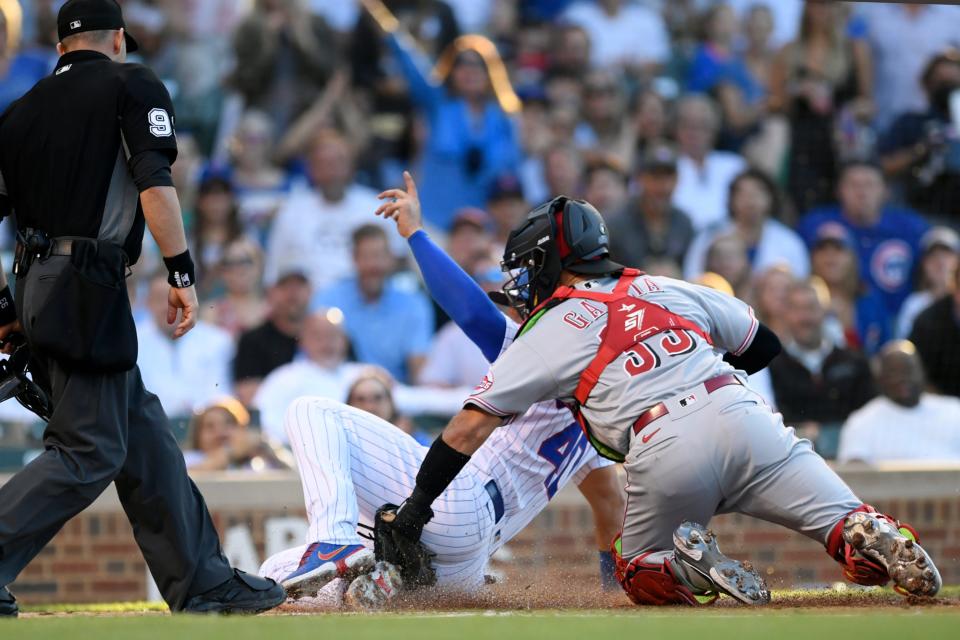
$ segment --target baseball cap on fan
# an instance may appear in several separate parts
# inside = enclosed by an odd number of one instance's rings
[[[114,0],[68,0],[60,9],[57,19],[58,37],[60,41],[67,37],[84,32],[106,30],[117,30],[123,28],[128,52],[135,52],[139,47],[137,41],[127,32],[120,5]]]

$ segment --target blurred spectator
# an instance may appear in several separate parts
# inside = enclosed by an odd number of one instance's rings
[[[918,85],[918,78],[932,56],[957,43],[960,30],[960,8],[933,4],[907,4],[863,3],[857,11],[864,25],[867,38],[873,54],[875,71],[875,102],[877,111],[876,125],[883,130],[901,114],[922,111],[926,106]]]
[[[583,161],[576,148],[568,144],[559,144],[547,149],[544,158],[544,179],[546,186],[547,200],[562,195],[576,198],[581,196],[583,175]]]
[[[629,178],[615,158],[601,157],[588,163],[585,172],[585,185],[584,196],[586,200],[592,204],[606,217],[615,212],[619,211],[624,207],[628,194]]]
[[[687,73],[686,83],[688,91],[711,94],[718,100],[724,125],[720,146],[731,149],[738,149],[742,141],[764,114],[765,87],[753,76],[744,59],[736,49],[737,21],[734,11],[729,5],[721,3],[710,8],[705,17],[701,43],[697,47]],[[756,9],[758,18],[754,18],[753,41],[755,64],[759,55],[770,54],[766,49],[771,27],[769,9],[761,6]],[[765,15],[768,22],[762,23]]]
[[[551,32],[551,40],[548,52],[548,77],[557,77],[580,80],[586,75],[590,68],[591,41],[590,36],[584,27],[574,23],[562,21],[555,24]]]
[[[475,33],[484,32],[493,12],[495,5],[500,4],[497,0],[446,0],[454,12],[458,24],[461,30],[468,33]]]
[[[826,286],[829,294],[827,305],[829,312],[827,332],[834,343],[873,355],[890,337],[892,320],[879,295],[861,280],[854,247],[850,235],[840,224],[822,225],[812,250],[811,261],[813,274],[820,278]]]
[[[293,267],[280,273],[279,277],[268,287],[266,298],[268,310],[266,320],[259,326],[240,335],[232,371],[235,395],[245,406],[250,407],[261,381],[275,369],[292,361],[297,353],[299,338],[307,312],[311,294],[309,282],[303,271]]]
[[[482,265],[488,263],[492,256],[491,245],[491,237],[488,229],[490,220],[486,213],[481,210],[469,207],[460,210],[455,217],[447,241],[446,249],[451,258],[463,269],[468,273],[476,273]]]
[[[714,224],[722,221],[728,210],[728,198],[729,186],[735,176],[746,168],[743,158],[733,153],[713,150],[720,127],[720,116],[714,102],[704,95],[688,95],[680,100],[677,105],[676,138],[679,150],[678,181],[672,202],[688,214],[696,231],[701,231]]]
[[[563,14],[563,19],[581,26],[589,34],[591,61],[595,67],[620,66],[640,74],[652,77],[662,65],[666,63],[670,53],[670,41],[663,18],[655,11],[647,7],[622,0],[579,0]]]
[[[748,300],[751,271],[746,246],[740,237],[731,233],[724,233],[714,236],[707,249],[705,257],[705,272],[721,276],[728,284],[730,288],[730,294],[741,299]]]
[[[679,264],[689,247],[694,235],[693,227],[687,214],[672,204],[672,196],[677,183],[677,158],[671,149],[662,145],[649,147],[637,167],[636,178],[640,193],[629,200],[623,210],[610,216],[608,220],[612,255],[618,260],[632,267],[645,267],[652,260],[668,259]]]
[[[224,286],[224,293],[208,303],[202,303],[201,319],[215,325],[229,333],[233,339],[237,339],[240,334],[257,326],[264,320],[267,312],[267,306],[261,289],[263,257],[262,252],[256,244],[247,239],[240,239],[232,242],[225,248],[218,267]]]
[[[20,36],[20,13],[8,19],[3,6],[0,6],[0,113],[6,110],[9,105],[23,95],[52,70],[56,59],[51,52],[21,50],[21,43],[10,38],[11,33]]]
[[[239,217],[235,196],[229,181],[221,177],[209,177],[200,184],[198,192],[194,217],[193,241],[199,279],[198,289],[202,295],[207,295],[221,287],[221,274],[218,267],[225,249],[229,244],[243,238],[244,232]]]
[[[136,327],[139,347],[138,363],[144,382],[158,396],[165,411],[170,416],[184,416],[205,405],[215,398],[231,392],[229,366],[234,354],[234,346],[229,333],[201,320],[188,333],[175,340],[171,337],[175,326],[167,322],[169,288],[166,271],[152,277],[149,282],[146,305],[149,315],[141,318]]]
[[[960,236],[953,230],[947,227],[934,227],[925,234],[921,242],[922,253],[918,278],[918,288],[906,298],[897,317],[894,334],[896,338],[905,339],[910,333],[916,316],[936,301],[952,292],[958,267],[960,267]]]
[[[405,255],[405,244],[390,222],[372,216],[379,204],[375,192],[354,182],[354,152],[349,142],[340,134],[332,130],[321,130],[313,139],[307,161],[312,188],[295,188],[274,221],[267,246],[265,276],[267,282],[274,281],[282,265],[297,264],[303,268],[316,291],[353,274],[350,244],[351,233],[359,226],[370,223],[383,225],[390,237],[394,255]]]
[[[284,416],[290,403],[300,396],[317,396],[343,401],[350,383],[362,369],[362,365],[348,363],[349,342],[343,330],[343,314],[337,309],[321,309],[308,316],[304,322],[299,341],[301,356],[294,361],[276,368],[263,381],[254,398],[253,404],[260,412],[262,428],[272,439],[284,444],[288,443],[284,425]]]
[[[800,435],[816,442],[818,452],[827,457],[835,456],[839,429],[851,412],[861,407],[877,393],[867,359],[855,351],[835,344],[825,332],[825,309],[816,286],[808,282],[797,282],[787,290],[785,319],[791,338],[784,346],[784,351],[770,364],[770,372],[778,409],[782,414],[786,423],[795,427]]]
[[[785,321],[787,293],[792,285],[796,282],[796,278],[788,268],[781,265],[777,265],[758,273],[754,283],[752,301],[758,320],[762,322],[774,332],[782,342],[786,342],[790,337],[789,329]]]
[[[920,251],[920,240],[929,227],[928,223],[911,210],[886,203],[887,195],[882,173],[878,166],[869,162],[856,161],[847,163],[841,168],[837,193],[840,204],[818,209],[804,216],[799,222],[798,231],[810,248],[814,245],[822,225],[841,225],[854,239],[855,250],[858,254],[860,275],[869,287],[875,289],[883,297],[888,313],[895,318],[903,301],[912,289],[912,278]]]
[[[237,28],[233,39],[236,64],[229,82],[243,97],[247,106],[259,109],[270,115],[276,127],[281,130],[289,124],[312,103],[338,64],[334,36],[321,17],[310,14],[302,0],[256,0],[253,11]]]
[[[791,229],[777,220],[782,214],[782,200],[775,184],[765,173],[755,169],[748,169],[736,177],[730,185],[729,204],[729,220],[703,232],[695,238],[684,260],[684,274],[687,279],[694,279],[703,272],[706,251],[717,235],[731,233],[737,236],[745,246],[750,267],[756,271],[762,271],[776,264],[785,264],[799,279],[809,276],[809,259],[807,249],[802,239]]]
[[[844,425],[841,435],[838,457],[840,462],[859,461],[870,464],[896,460],[915,460],[960,461],[960,431],[956,419],[960,412],[960,400],[924,392],[923,370],[912,343],[900,341],[885,346],[879,358],[879,384],[882,394],[851,415]]]
[[[463,206],[482,206],[495,178],[505,172],[516,172],[520,165],[519,135],[511,115],[520,110],[521,104],[512,87],[505,67],[493,43],[480,35],[461,36],[443,52],[433,72],[442,84],[437,84],[429,75],[427,61],[418,56],[409,41],[391,33],[389,40],[408,84],[410,95],[426,122],[428,129],[419,167],[419,190],[425,218],[432,224],[444,230],[448,229],[456,208]]]
[[[865,141],[863,148],[857,148],[857,136],[865,132],[867,123],[872,116],[872,71],[869,48],[865,41],[851,38],[846,34],[842,6],[831,2],[807,1],[804,6],[801,29],[797,39],[784,47],[776,59],[771,75],[771,109],[786,113],[790,122],[790,152],[788,156],[788,192],[800,211],[828,203],[832,199],[838,158],[845,161],[846,152],[862,158],[872,150]],[[842,133],[843,147],[838,146],[838,132]]]
[[[796,37],[800,27],[804,3],[804,0],[726,0],[734,9],[741,20],[750,18],[756,9],[760,8],[769,14],[772,27],[771,44],[777,47],[785,45]]]
[[[425,432],[415,427],[412,420],[399,414],[393,395],[394,382],[387,373],[372,366],[363,370],[349,387],[346,397],[346,404],[370,413],[390,423],[416,440],[419,444],[428,447],[432,444],[433,438]]]
[[[385,5],[401,26],[414,40],[417,46],[431,58],[437,58],[460,34],[454,13],[449,5],[441,0],[386,0]],[[381,95],[393,92],[392,83],[399,74],[381,42],[382,30],[376,19],[362,9],[349,42],[349,54],[353,79],[358,86],[374,90]]]
[[[954,396],[960,396],[960,317],[960,269],[955,274],[953,294],[945,296],[933,303],[915,318],[909,340],[915,345],[926,373],[926,378],[932,388],[936,392]]]
[[[290,468],[266,441],[260,432],[249,428],[250,416],[241,403],[228,396],[212,403],[195,414],[191,422],[184,458],[189,471],[212,471],[241,470],[256,471]]]
[[[769,2],[757,2],[752,0],[745,14],[741,18],[744,41],[742,57],[744,64],[751,79],[763,91],[763,98],[769,91],[770,72],[775,53],[773,47],[776,43],[772,38],[779,29],[773,14],[777,3]],[[800,0],[787,0],[799,9],[801,5]],[[790,34],[789,40],[793,38],[796,32]]]
[[[663,97],[654,91],[648,90],[639,93],[635,98],[632,105],[631,114],[635,148],[635,157],[642,158],[653,146],[662,145],[668,136],[671,115],[667,104]]]
[[[584,80],[581,121],[574,131],[574,142],[583,153],[599,152],[612,157],[621,165],[628,166],[633,158],[634,147],[633,134],[626,120],[626,102],[622,79],[609,70],[596,70],[589,73]]]
[[[521,183],[515,176],[505,174],[497,179],[487,199],[486,207],[493,224],[493,255],[497,257],[501,256],[510,232],[521,222],[529,211],[529,205],[525,199]]]
[[[177,157],[171,167],[172,179],[178,195],[185,220],[192,220],[195,216],[196,199],[203,172],[204,159],[198,147],[196,140],[189,132],[177,132],[177,144],[178,150]]]
[[[956,203],[960,197],[960,133],[952,119],[950,105],[951,94],[960,88],[960,50],[950,50],[935,56],[929,61],[920,78],[928,103],[925,109],[904,113],[895,119],[890,129],[880,140],[879,148],[883,170],[893,179],[902,182],[905,198],[912,206],[934,215],[957,220]]]
[[[359,361],[384,367],[393,377],[403,381],[414,381],[429,349],[434,323],[433,312],[430,302],[421,292],[404,290],[390,279],[394,266],[386,234],[382,227],[370,224],[357,228],[352,235],[353,258],[356,275],[318,291],[313,300],[313,307],[336,308],[344,313],[343,329],[349,338]]]
[[[268,227],[289,193],[291,186],[290,176],[274,164],[272,160],[276,137],[270,119],[261,111],[249,110],[241,119],[230,141],[230,168],[229,177],[236,193],[239,215],[245,230],[262,243],[266,241]]]
[[[424,365],[421,370],[418,382],[422,385],[438,387],[472,387],[480,382],[489,369],[490,364],[480,350],[452,320],[441,327],[434,337]]]

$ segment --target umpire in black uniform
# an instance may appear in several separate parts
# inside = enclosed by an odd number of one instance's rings
[[[0,489],[0,614],[17,615],[17,605],[7,586],[70,518],[84,509],[113,481],[135,537],[164,598],[173,611],[263,611],[282,603],[286,595],[277,583],[233,570],[222,553],[217,533],[200,492],[188,477],[183,459],[157,397],[145,390],[136,363],[136,337],[124,281],[127,268],[138,260],[146,225],[164,254],[170,282],[168,322],[177,324],[174,337],[185,335],[196,323],[198,308],[193,269],[170,171],[177,152],[172,104],[164,86],[146,66],[124,63],[127,51],[135,50],[136,42],[125,30],[120,7],[114,0],[68,0],[58,13],[59,61],[55,70],[0,116],[0,215],[15,215],[18,237],[16,305],[0,269],[0,340],[22,332],[32,353],[33,375],[49,394],[54,409],[44,436],[45,451]]]

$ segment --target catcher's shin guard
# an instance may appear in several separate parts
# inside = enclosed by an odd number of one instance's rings
[[[643,553],[627,561],[621,556],[621,538],[618,534],[611,545],[611,549],[615,562],[615,576],[631,601],[638,605],[663,605],[674,604],[697,605],[701,603],[691,590],[682,584],[675,576],[669,558],[659,562],[649,562],[645,560],[655,552]]]
[[[834,526],[827,538],[826,550],[843,568],[843,575],[852,582],[863,585],[885,585],[893,578],[895,590],[903,594],[930,596],[935,595],[942,585],[940,574],[927,553],[919,544],[918,534],[912,527],[878,512],[872,506],[864,504],[848,514]]]

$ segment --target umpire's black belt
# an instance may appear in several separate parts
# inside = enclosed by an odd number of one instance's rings
[[[503,497],[497,484],[492,478],[491,480],[486,483],[484,487],[486,491],[490,496],[494,511],[494,524],[498,524],[501,520],[505,511],[505,507]]]

